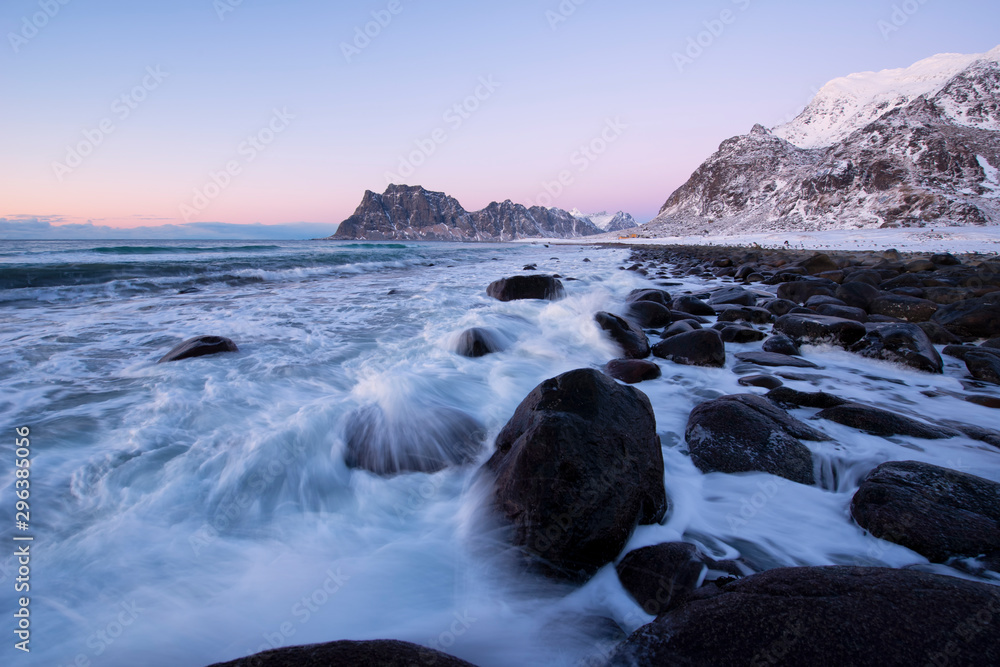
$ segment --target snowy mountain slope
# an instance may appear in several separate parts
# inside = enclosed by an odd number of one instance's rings
[[[749,135],[728,139],[667,201],[658,216],[643,230],[658,235],[732,233],[736,232],[939,225],[1000,224],[1000,185],[994,182],[1000,162],[1000,46],[984,56],[935,56],[906,69],[844,77],[828,84],[795,121],[772,131],[756,125]]]
[[[630,214],[620,211],[614,214],[610,214],[605,211],[593,214],[583,214],[578,209],[574,209],[569,213],[579,219],[588,221],[601,230],[605,232],[615,232],[634,228],[639,225]]]

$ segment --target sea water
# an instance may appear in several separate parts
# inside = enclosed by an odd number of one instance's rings
[[[620,636],[652,620],[623,591],[610,565],[581,588],[536,578],[491,555],[504,545],[489,519],[477,469],[491,454],[493,440],[524,397],[541,381],[578,367],[599,367],[620,354],[593,322],[596,311],[621,312],[628,292],[654,283],[623,269],[628,250],[577,246],[314,242],[5,242],[0,248],[0,499],[2,508],[0,575],[4,664],[201,666],[276,647],[348,639],[401,639],[444,650],[481,666],[597,664]],[[689,412],[700,402],[732,393],[757,392],[738,385],[739,374],[755,370],[732,357],[761,345],[727,345],[727,369],[688,368],[662,361],[663,378],[638,386],[651,398],[662,443],[671,512],[662,525],[638,527],[627,550],[668,541],[692,541],[717,558],[744,558],[758,568],[837,564],[917,567],[958,576],[972,576],[866,534],[850,519],[849,502],[864,474],[886,459],[924,461],[1000,481],[1000,451],[962,436],[941,441],[871,436],[827,421],[809,422],[830,435],[830,442],[806,443],[816,456],[818,485],[810,487],[765,474],[701,474],[687,457],[683,435]],[[806,347],[805,354],[822,367],[787,385],[805,391],[822,390],[929,420],[956,419],[986,427],[996,426],[996,412],[962,401],[962,364],[946,357],[946,376],[929,375],[826,347]],[[487,435],[476,463],[435,473],[380,477],[344,466],[344,424],[353,412],[373,405],[396,429],[419,429],[440,411],[460,411],[482,424]],[[500,303],[484,293],[490,281],[519,273],[528,265],[563,276],[566,299]],[[30,531],[15,529],[15,431],[31,428]],[[159,365],[157,360],[178,342],[196,335],[227,335],[241,351]],[[470,327],[490,328],[507,344],[504,351],[474,360],[454,354],[459,334]],[[15,650],[14,615],[20,595],[30,596],[31,655]],[[16,593],[16,536],[31,535],[30,593]],[[667,289],[702,293],[722,283],[688,276]],[[816,410],[794,410],[807,420]]]

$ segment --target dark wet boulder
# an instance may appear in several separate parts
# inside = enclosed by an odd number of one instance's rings
[[[755,324],[765,324],[773,321],[774,317],[772,313],[766,309],[763,308],[731,305],[719,306],[717,310],[719,322],[747,322]]]
[[[867,311],[874,300],[880,296],[881,292],[878,287],[872,284],[864,282],[848,282],[839,286],[835,293],[837,298],[841,299],[846,305]]]
[[[692,594],[687,602],[633,633],[611,657],[608,667],[665,666],[702,667],[759,667],[763,665],[880,667],[892,665],[1000,665],[1000,588],[988,584],[914,570],[842,567],[778,568],[721,585],[705,586]]]
[[[341,641],[323,644],[280,648],[224,663],[218,663],[209,667],[326,667],[341,666],[370,667],[411,667],[415,665],[433,665],[437,667],[474,667],[472,664],[436,650],[405,642],[393,640],[376,640],[372,641]],[[458,627],[467,630],[475,618],[458,617]]]
[[[818,253],[809,258],[801,261],[797,265],[805,269],[806,273],[810,275],[814,275],[826,272],[837,271],[840,267],[837,262],[827,255],[822,253]]]
[[[837,284],[829,280],[814,278],[809,279],[802,279],[784,283],[778,286],[777,294],[778,298],[792,301],[799,304],[803,304],[810,298],[817,295],[830,296],[834,296]]]
[[[1000,356],[1000,350],[978,346],[968,345],[949,345],[943,348],[943,353],[948,356],[965,361],[968,355],[973,353],[986,354],[996,356]]]
[[[648,288],[632,290],[626,298],[627,302],[632,303],[642,301],[648,301],[660,304],[669,309],[672,304],[672,299],[670,294],[663,290]]]
[[[868,474],[853,498],[851,506],[852,515],[859,525],[877,537],[905,546],[935,562],[943,562],[953,557],[972,557],[1000,553],[1000,484],[968,474],[920,462],[905,461],[884,463]]]
[[[742,361],[768,367],[820,368],[819,366],[800,357],[762,351],[760,352],[749,352],[736,354],[736,358]]]
[[[848,304],[837,298],[823,295],[817,295],[809,298],[804,304],[804,306],[814,309],[824,305],[831,305],[844,306]]]
[[[657,616],[681,604],[700,584],[710,568],[740,571],[738,565],[732,562],[718,563],[704,554],[692,543],[672,542],[642,548],[629,552],[616,567],[618,578],[624,588],[647,614]]]
[[[611,377],[629,384],[635,384],[659,378],[663,374],[660,368],[655,362],[639,359],[617,359],[609,362],[605,367],[605,372]]]
[[[230,352],[238,352],[239,350],[235,343],[229,338],[218,336],[198,336],[187,340],[177,345],[164,355],[157,363],[167,363],[192,358]]]
[[[812,454],[798,439],[827,440],[826,435],[792,417],[768,400],[752,394],[741,394],[722,398],[700,404],[692,411],[687,424],[685,435],[693,463],[703,472],[737,473],[758,471],[773,474],[807,485],[814,483]]]
[[[799,307],[796,303],[788,300],[780,299],[772,299],[761,304],[761,307],[765,308],[770,312],[777,317],[779,317],[789,313],[794,308]]]
[[[930,321],[917,324],[928,337],[934,345],[948,345],[960,343],[960,339],[936,322]]]
[[[852,320],[864,323],[868,321],[868,314],[862,309],[849,306],[843,306],[831,304],[824,304],[813,308],[818,314]]]
[[[546,275],[529,275],[525,276],[514,276],[498,280],[490,284],[487,289],[487,295],[504,302],[529,299],[550,300],[556,300],[564,297],[565,291],[560,280],[552,276]]]
[[[369,405],[356,410],[347,417],[344,434],[345,439],[344,460],[348,468],[361,469],[384,476],[410,472],[436,472],[451,466],[471,463],[482,450],[486,435],[486,429],[472,417],[456,409],[443,407],[424,409],[401,415],[387,414],[379,405]]]
[[[956,433],[955,431],[934,426],[885,410],[861,404],[850,402],[824,410],[815,416],[820,419],[825,419],[875,435],[885,437],[896,435],[902,435],[930,439],[941,439],[953,437]]]
[[[735,324],[729,324],[718,329],[722,338],[725,343],[731,343],[742,344],[763,341],[766,337],[766,333],[745,325]]]
[[[713,317],[716,313],[712,306],[702,300],[690,295],[684,295],[674,299],[672,306],[673,310],[679,311],[699,316]]]
[[[759,387],[773,390],[783,385],[782,381],[776,377],[770,375],[758,374],[747,376],[739,378],[738,382],[741,386],[754,387]]]
[[[968,370],[975,379],[981,381],[996,384],[1000,384],[1000,354],[990,354],[995,350],[978,348],[966,355],[964,359]]]
[[[595,315],[595,320],[600,328],[608,333],[611,338],[623,349],[625,356],[631,359],[643,359],[649,356],[650,348],[647,336],[640,328],[625,319],[613,314],[605,312],[600,312]]]
[[[461,334],[456,344],[456,353],[462,356],[473,358],[478,358],[494,353],[503,351],[504,346],[499,336],[490,330],[479,328],[471,328]]]
[[[863,338],[867,332],[864,325],[856,321],[820,315],[794,314],[788,314],[778,319],[774,326],[775,331],[786,335],[795,340],[816,343],[826,342],[844,346],[852,345]]]
[[[661,334],[661,338],[667,338],[692,331],[699,330],[703,328],[699,323],[689,320],[681,320],[673,323],[665,329]]]
[[[652,346],[652,352],[654,356],[672,361],[677,364],[712,367],[725,367],[725,345],[718,331],[711,329],[703,329],[672,336]]]
[[[951,420],[942,420],[942,425],[954,429],[959,432],[972,439],[987,443],[995,447],[1000,448],[1000,431],[985,428],[963,422]]]
[[[880,359],[901,364],[926,372],[939,374],[943,372],[943,360],[927,334],[917,324],[887,324],[870,331],[863,339],[849,348],[850,351],[867,358]]]
[[[755,306],[758,298],[756,294],[740,287],[728,287],[712,293],[709,302],[713,306],[728,305]]]
[[[937,322],[956,335],[969,338],[991,338],[1000,334],[1000,300],[983,298],[970,299],[942,307],[934,314],[933,321]]]
[[[768,338],[763,344],[762,349],[765,352],[792,356],[796,356],[800,354],[799,346],[790,338],[782,334],[776,334]]]
[[[653,301],[636,301],[629,304],[624,312],[624,318],[642,328],[661,328],[670,324],[674,320],[669,309],[660,303]]]
[[[939,266],[956,266],[961,265],[961,261],[950,253],[940,253],[938,254],[934,254],[930,259],[931,262]]]
[[[868,311],[874,315],[883,315],[896,318],[910,322],[922,322],[931,320],[939,308],[938,304],[925,299],[899,294],[883,293],[871,302]]]
[[[550,576],[582,582],[620,554],[636,525],[657,523],[664,518],[668,505],[664,487],[662,454],[653,411],[647,396],[635,388],[623,386],[594,369],[579,369],[542,382],[524,400],[496,439],[496,451],[482,469],[493,478],[493,506],[513,527],[512,540],[531,564]]]
[[[804,392],[782,386],[771,391],[765,395],[767,399],[783,407],[800,407],[826,409],[849,403],[846,400],[825,392]]]
[[[993,338],[982,343],[980,347],[991,349],[995,349],[1000,350],[1000,338]]]

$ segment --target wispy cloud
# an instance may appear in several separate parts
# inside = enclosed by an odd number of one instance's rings
[[[293,223],[278,225],[248,224],[236,224],[213,222],[203,222],[122,228],[96,224],[91,221],[84,223],[63,223],[63,219],[55,217],[20,217],[0,218],[0,240],[56,240],[123,239],[236,240],[289,240],[319,238],[332,235],[337,229],[337,224],[317,223]]]

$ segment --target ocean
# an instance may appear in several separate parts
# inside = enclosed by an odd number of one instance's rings
[[[628,250],[580,246],[328,242],[6,241],[0,247],[0,471],[4,550],[0,552],[5,664],[198,667],[275,647],[348,639],[400,639],[436,648],[483,666],[596,664],[620,636],[652,620],[622,589],[610,565],[581,588],[560,584],[517,570],[502,558],[477,473],[497,434],[526,395],[541,381],[579,367],[600,367],[620,354],[593,322],[596,311],[621,312],[627,293],[654,282],[624,267]],[[819,485],[810,487],[765,474],[701,474],[687,457],[683,434],[689,412],[701,401],[749,391],[736,381],[751,368],[731,357],[758,344],[727,345],[727,369],[693,368],[661,361],[663,378],[637,386],[651,398],[662,443],[671,512],[662,525],[638,527],[627,550],[668,541],[693,541],[718,559],[742,557],[760,567],[843,564],[912,567],[971,577],[867,534],[850,520],[849,502],[864,474],[885,460],[920,460],[1000,481],[1000,458],[990,446],[960,436],[944,441],[875,437],[829,422],[816,423],[833,441],[807,444],[816,456]],[[995,427],[995,412],[962,400],[956,375],[933,376],[818,345],[807,350],[822,367],[787,385],[803,390],[826,391],[934,421],[950,418]],[[476,463],[435,473],[382,477],[345,467],[344,428],[352,413],[376,405],[393,433],[434,429],[441,411],[462,412],[483,426],[486,436]],[[531,266],[564,277],[566,299],[501,303],[486,296],[487,284]],[[18,566],[12,537],[30,535],[31,654],[15,651],[10,631]],[[30,428],[30,527],[20,532],[14,523],[16,428]],[[233,338],[241,351],[159,365],[157,360],[177,343],[200,334]],[[492,328],[507,345],[504,351],[473,360],[454,353],[459,334],[470,327]],[[688,276],[674,279],[669,291],[702,293],[723,281]],[[933,389],[947,395],[929,401],[922,393]]]

